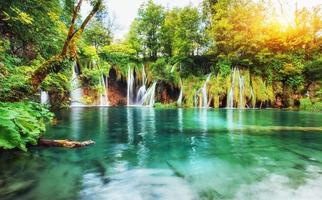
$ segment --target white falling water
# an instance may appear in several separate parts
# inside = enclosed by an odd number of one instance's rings
[[[127,105],[129,106],[133,104],[134,90],[134,70],[132,69],[131,68],[129,64],[128,69],[127,86]]]
[[[155,91],[157,82],[154,82],[151,86],[146,92],[143,97],[143,104],[140,105],[150,106],[148,107],[153,107],[155,102]]]
[[[182,105],[183,92],[183,88],[182,81],[180,78],[180,93],[177,101],[177,105],[180,106]]]
[[[138,105],[143,105],[144,101],[144,96],[146,93],[147,92],[146,87],[146,75],[144,67],[144,65],[142,65],[142,84],[137,93],[136,102],[134,102]]]
[[[41,90],[41,96],[40,101],[41,99],[41,104],[49,104],[49,97],[48,92]]]
[[[234,106],[234,94],[235,78],[236,68],[233,69],[232,78],[232,82],[230,90],[227,96],[227,108],[233,108]]]
[[[243,108],[245,107],[244,96],[244,89],[245,83],[244,78],[241,74],[240,70],[238,68],[234,68],[232,74],[232,80],[231,87],[228,93],[227,98],[227,108],[234,108],[234,91],[236,82],[235,80],[236,76],[236,72],[237,72],[238,78],[239,98],[239,102],[238,106],[239,108]],[[252,89],[251,92],[252,94]]]
[[[208,100],[207,89],[207,85],[210,79],[211,75],[212,74],[208,74],[207,78],[203,86],[203,87],[198,90],[197,91],[194,97],[194,100],[195,106],[198,106],[198,96],[201,95],[201,107],[206,108],[208,107]]]
[[[135,86],[134,69],[131,69],[130,65],[128,68],[127,89],[127,105],[130,106],[150,106],[150,107],[154,106],[155,100],[155,96],[156,82],[154,82],[147,90],[147,79],[144,67],[144,65],[142,65],[142,83],[135,96]]]
[[[239,80],[238,78],[239,82],[239,108],[244,108],[245,104],[244,103],[244,77],[242,77],[239,70],[238,69]]]
[[[77,64],[75,63],[72,68],[73,69],[72,72],[71,89],[70,93],[71,101],[71,107],[83,106],[82,102],[83,92],[81,86],[79,82],[77,71]]]
[[[100,106],[109,106],[108,95],[108,83],[107,76],[105,79],[104,77],[102,74],[101,79],[100,81],[103,88],[103,93],[100,94]]]

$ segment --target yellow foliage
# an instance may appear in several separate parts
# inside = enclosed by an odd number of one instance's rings
[[[19,21],[24,24],[29,25],[27,24],[31,24],[33,23],[33,19],[30,15],[25,12],[22,11],[16,7],[12,7],[14,8],[10,8],[17,14],[17,16],[13,18],[18,21]]]

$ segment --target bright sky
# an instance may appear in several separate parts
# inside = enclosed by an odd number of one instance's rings
[[[124,36],[125,36],[129,29],[132,22],[136,16],[139,8],[142,3],[147,2],[147,0],[104,0],[104,1],[108,8],[110,15],[114,17],[115,19],[116,30],[114,30],[114,34],[116,39],[120,39]],[[158,4],[162,4],[164,6],[169,8],[176,7],[183,7],[189,5],[197,6],[203,1],[201,0],[154,0],[154,2]],[[83,6],[82,15],[84,16],[86,12],[87,13],[90,8],[87,4]]]

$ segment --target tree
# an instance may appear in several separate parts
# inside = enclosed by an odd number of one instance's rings
[[[138,34],[138,36],[142,42],[142,46],[141,48],[143,51],[143,55],[148,57],[153,60],[157,59],[158,54],[160,51],[160,42],[161,26],[163,22],[164,16],[164,8],[161,6],[156,4],[151,0],[149,0],[146,4],[142,4],[138,12],[138,16],[136,20],[137,20],[138,26],[136,26]]]
[[[201,32],[201,16],[198,11],[197,8],[189,7],[189,6],[178,10],[174,10],[171,12],[177,12],[177,20],[173,21],[175,22],[175,31],[174,35],[173,44],[174,54],[177,55],[182,56],[186,56],[198,54],[198,50],[201,46],[202,35]]]
[[[84,38],[85,42],[91,45],[95,46],[95,47],[97,50],[102,47],[110,44],[112,39],[111,32],[108,28],[104,27],[103,22],[95,19],[89,25],[89,26],[84,33]]]
[[[180,9],[175,9],[166,12],[165,18],[161,28],[161,33],[160,35],[161,39],[162,53],[170,57],[173,56],[174,46],[174,38],[176,29],[177,27],[175,26],[179,24],[177,23],[178,19],[178,12],[176,12]]]
[[[47,76],[49,74],[53,72],[58,72],[64,67],[63,60],[70,59],[75,60],[76,56],[76,43],[79,38],[83,32],[85,28],[94,15],[102,8],[102,0],[92,1],[93,7],[91,11],[84,20],[81,24],[79,28],[76,28],[76,20],[79,14],[80,10],[83,0],[79,0],[77,4],[74,8],[72,17],[67,36],[62,49],[60,53],[52,57],[44,63],[34,72],[29,80],[29,84],[31,85],[31,91],[27,92],[28,91],[22,91],[28,94],[36,92],[38,90],[39,86]]]
[[[0,6],[0,32],[2,35],[10,40],[10,49],[12,53],[28,60],[33,60],[38,54],[45,58],[49,58],[53,54],[58,53],[62,43],[63,43],[67,28],[64,23],[60,21],[60,17],[63,11],[60,5],[60,0],[45,1],[33,0],[27,1],[14,0],[10,1],[1,1]]]

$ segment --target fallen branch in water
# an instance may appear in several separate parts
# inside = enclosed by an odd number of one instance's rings
[[[185,175],[180,172],[168,161],[166,161],[166,162],[169,167],[177,177],[184,178],[185,178]]]
[[[95,142],[91,140],[84,141],[80,141],[64,140],[49,140],[41,138],[38,142],[38,145],[42,146],[55,147],[73,148],[75,148],[84,147],[93,144],[95,144]]]

